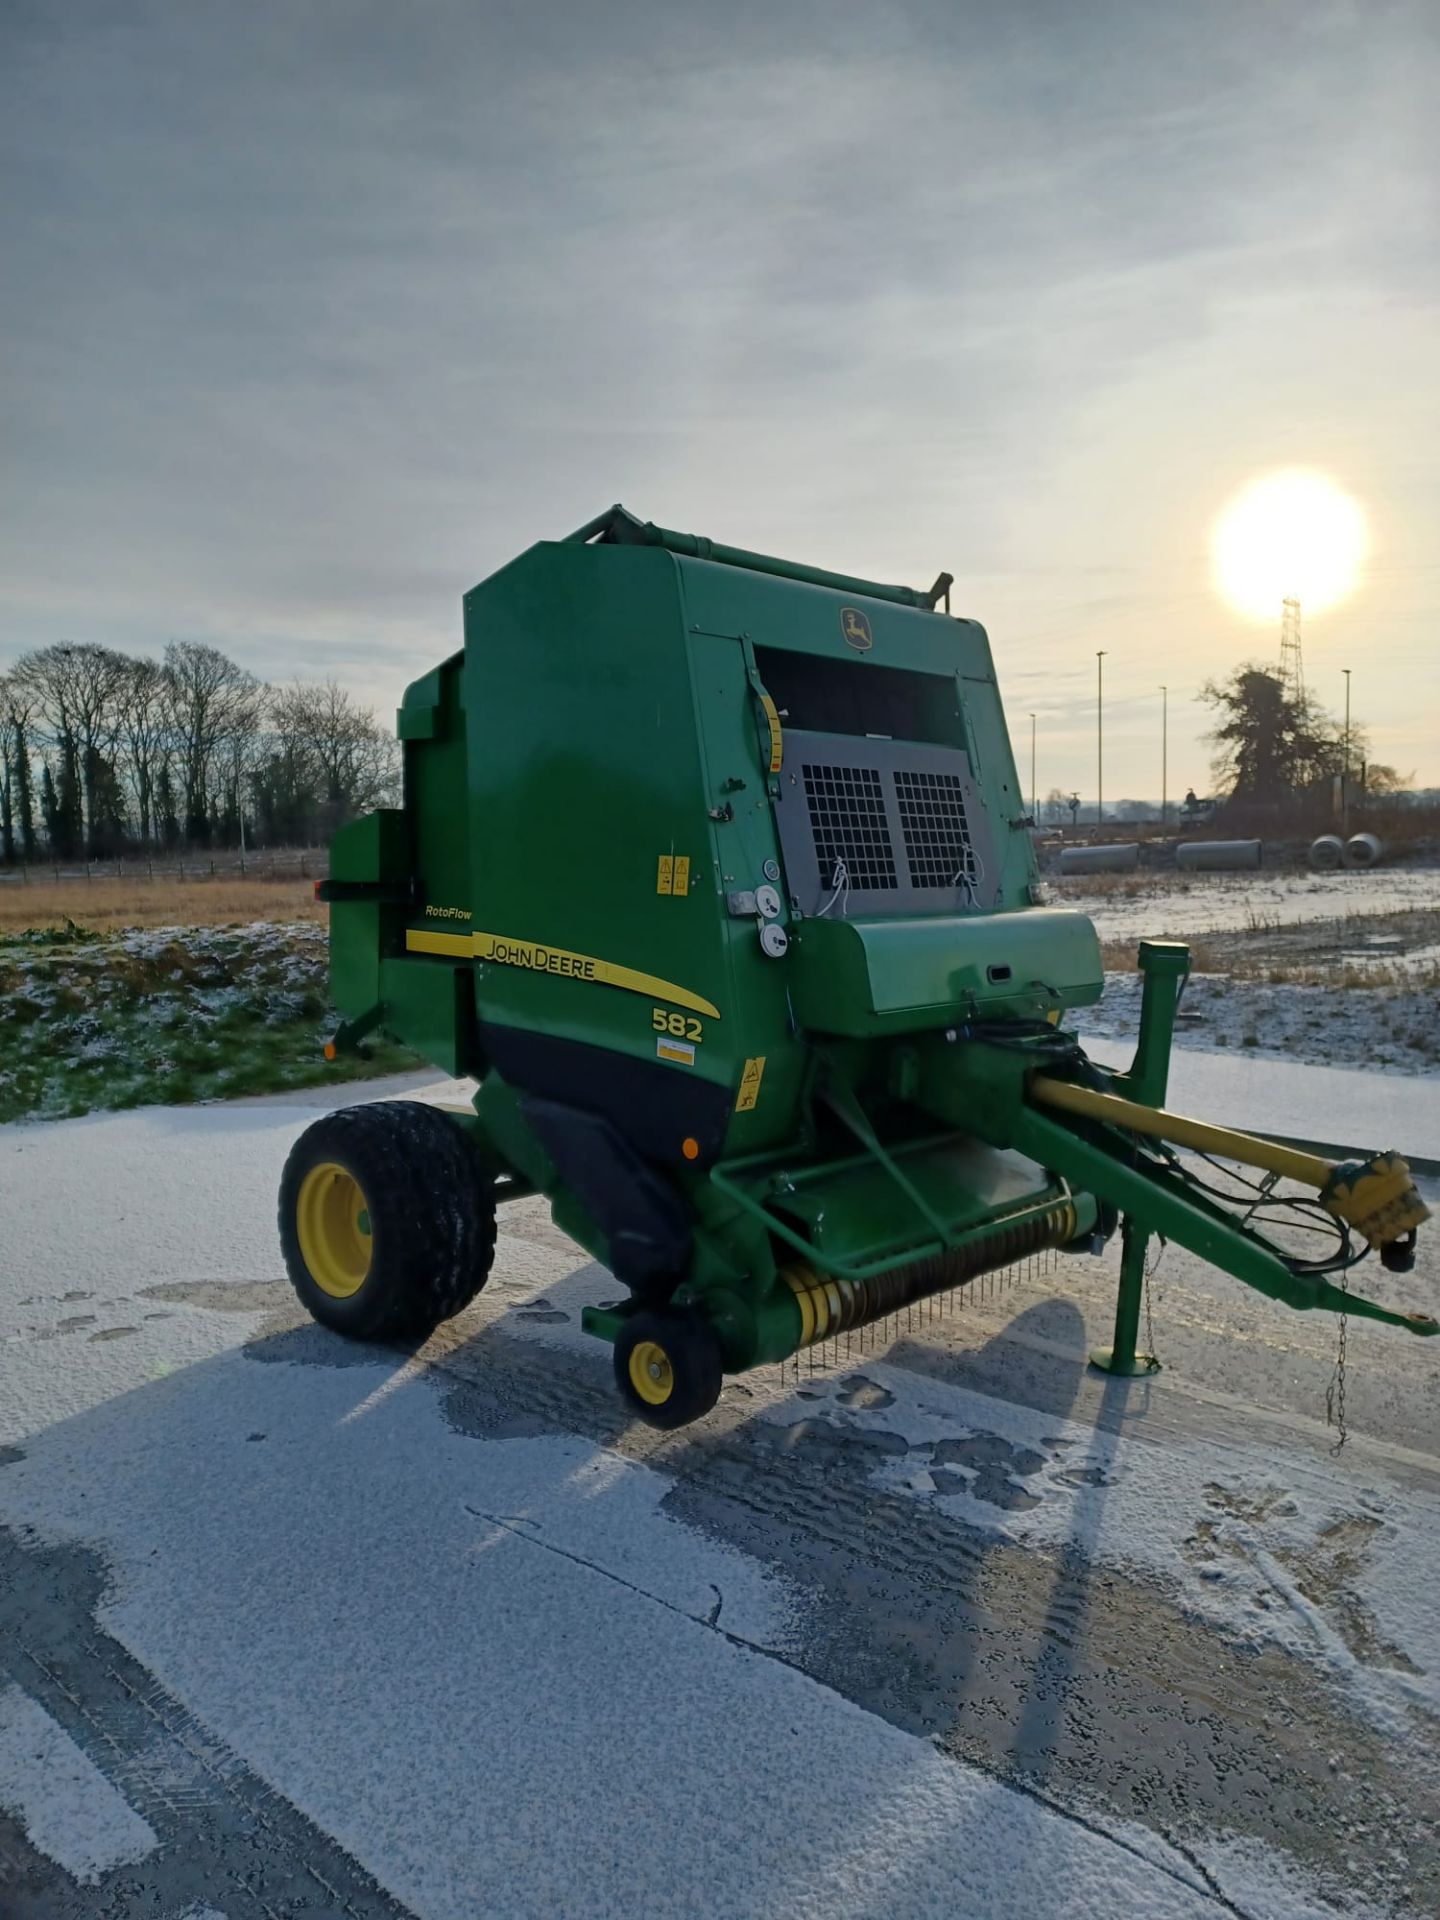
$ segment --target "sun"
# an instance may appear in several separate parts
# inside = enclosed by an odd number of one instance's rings
[[[1238,612],[1257,620],[1279,621],[1283,600],[1298,597],[1307,613],[1335,604],[1355,586],[1366,549],[1365,517],[1358,503],[1323,473],[1290,469],[1262,477],[1247,485],[1219,516],[1212,534],[1213,579],[1216,587]]]

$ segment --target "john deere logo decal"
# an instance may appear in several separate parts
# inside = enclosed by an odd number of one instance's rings
[[[873,637],[868,617],[864,612],[852,607],[841,608],[842,633],[847,643],[858,651],[869,651],[873,645]]]

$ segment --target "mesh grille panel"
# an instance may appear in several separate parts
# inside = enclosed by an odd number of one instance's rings
[[[895,889],[898,883],[880,771],[872,767],[804,763],[802,771],[821,885],[828,891],[836,885],[836,863],[843,862],[850,887],[858,891]]]
[[[966,815],[962,783],[957,776],[944,772],[897,769],[894,775],[897,799],[903,831],[911,884],[918,888],[952,888],[962,884],[975,884],[976,859]]]

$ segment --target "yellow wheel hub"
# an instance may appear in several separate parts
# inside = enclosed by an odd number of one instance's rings
[[[335,1163],[321,1163],[310,1170],[303,1180],[296,1203],[296,1226],[300,1249],[308,1271],[321,1290],[334,1298],[349,1298],[359,1291],[369,1273],[372,1254],[371,1227],[366,1199],[360,1185],[346,1169]]]
[[[674,1372],[672,1363],[662,1346],[653,1341],[639,1341],[630,1355],[628,1366],[629,1379],[638,1397],[648,1405],[659,1406],[669,1400],[674,1388]]]

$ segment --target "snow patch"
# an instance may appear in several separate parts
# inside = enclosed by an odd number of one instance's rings
[[[1065,1550],[1160,1581],[1186,1606],[1241,1643],[1279,1645],[1325,1670],[1373,1724],[1390,1734],[1406,1731],[1411,1710],[1440,1715],[1440,1625],[1432,1598],[1440,1586],[1440,1499],[1386,1485],[1384,1492],[1367,1487],[1339,1462],[1290,1457],[1282,1464],[1252,1444],[1167,1438],[1164,1445],[1083,1425],[866,1359],[863,1375],[892,1398],[880,1409],[842,1400],[844,1380],[815,1376],[810,1397],[759,1405],[758,1416],[784,1426],[819,1419],[842,1430],[900,1435],[908,1450],[870,1455],[876,1485],[938,1506],[948,1516],[1018,1544]]]
[[[81,1883],[92,1884],[115,1867],[138,1862],[158,1846],[158,1838],[52,1716],[16,1685],[0,1688],[0,1804],[19,1818],[32,1845]]]
[[[101,1623],[275,1788],[345,1847],[390,1893],[428,1920],[507,1920],[572,1913],[804,1920],[954,1920],[959,1890],[974,1920],[1064,1911],[1068,1920],[1202,1920],[1214,1904],[1193,1866],[1143,1829],[1078,1822],[963,1766],[810,1680],[781,1659],[790,1624],[788,1592],[744,1557],[663,1514],[664,1478],[571,1438],[478,1441],[453,1432],[424,1382],[385,1394],[386,1364],[328,1369],[230,1356],[46,1432],[0,1477],[0,1509],[42,1536],[98,1543],[113,1569]]]
[[[1083,881],[1046,875],[1054,904],[1077,907],[1093,921],[1102,941],[1134,942],[1144,938],[1177,938],[1252,927],[1258,924],[1296,925],[1312,921],[1386,914],[1440,906],[1440,868],[1388,868],[1323,875],[1284,873],[1192,875],[1156,874],[1123,891],[1087,888]]]

